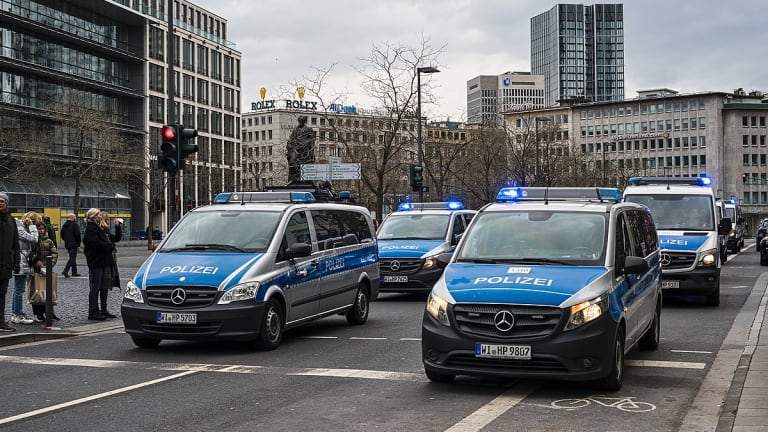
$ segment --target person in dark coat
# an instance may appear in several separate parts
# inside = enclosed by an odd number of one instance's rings
[[[0,191],[0,297],[2,300],[0,316],[0,332],[11,332],[15,330],[5,318],[6,298],[10,280],[12,276],[20,271],[20,263],[21,259],[18,232],[15,220],[10,214],[9,209],[9,196],[5,193]]]
[[[91,208],[86,214],[86,228],[83,238],[84,252],[89,270],[89,299],[88,319],[102,321],[107,318],[99,308],[99,294],[102,289],[108,290],[113,284],[112,272],[113,258],[112,253],[115,247],[108,234],[100,225],[102,221],[101,211],[97,208]]]
[[[75,214],[71,213],[61,229],[61,238],[64,242],[69,257],[62,273],[65,278],[70,277],[69,273],[70,269],[74,277],[80,276],[77,269],[77,265],[76,261],[78,250],[81,244],[81,233],[80,228],[77,222],[77,218]]]

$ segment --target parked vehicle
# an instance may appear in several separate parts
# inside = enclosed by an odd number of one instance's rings
[[[758,226],[756,234],[756,251],[760,252],[760,245],[763,238],[768,237],[768,218],[765,218]]]
[[[739,252],[744,247],[744,221],[745,221],[741,207],[736,200],[723,200],[724,208],[724,216],[730,219],[733,227],[727,236],[727,250],[733,253]]]
[[[760,266],[768,266],[768,236],[762,238],[758,245],[758,250],[760,254]]]

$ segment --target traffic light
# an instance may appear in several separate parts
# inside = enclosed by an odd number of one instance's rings
[[[198,144],[189,141],[198,136],[198,131],[195,129],[184,128],[184,125],[178,125],[178,135],[179,137],[177,141],[179,145],[179,154],[178,158],[180,163],[180,169],[184,169],[186,157],[198,151]]]
[[[175,173],[179,168],[178,130],[177,125],[164,125],[161,130],[162,142],[160,147],[161,153],[158,157],[159,167],[169,173]]]
[[[413,191],[418,191],[421,189],[423,182],[423,166],[415,164],[409,164],[409,181]]]
[[[742,173],[742,182],[745,184],[749,183],[748,182],[748,174],[746,173]]]

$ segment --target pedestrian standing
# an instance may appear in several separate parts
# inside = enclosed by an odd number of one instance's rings
[[[86,227],[83,239],[84,251],[89,271],[88,319],[102,321],[107,318],[99,309],[99,294],[102,287],[108,290],[112,283],[111,268],[113,260],[112,255],[114,245],[105,231],[101,228],[102,214],[98,208],[90,208],[86,214]]]
[[[0,296],[2,299],[2,312],[0,315],[0,332],[12,332],[16,330],[5,319],[5,313],[6,297],[8,290],[11,277],[20,271],[20,250],[18,232],[16,223],[9,211],[9,196],[5,193],[0,191]]]
[[[35,322],[24,313],[23,306],[27,277],[33,273],[29,263],[29,256],[33,253],[38,241],[38,231],[35,225],[40,219],[36,212],[31,211],[24,214],[20,220],[16,219],[20,251],[20,264],[19,271],[14,274],[14,288],[12,304],[12,314],[11,322],[17,324],[31,324]]]
[[[45,223],[47,231],[47,237],[54,241],[55,243],[56,239],[55,229],[51,221],[49,216],[43,216],[43,222]]]
[[[82,241],[81,236],[81,232],[75,213],[69,213],[67,220],[61,228],[61,238],[63,241],[68,254],[68,260],[62,273],[65,278],[70,278],[69,272],[71,269],[72,276],[77,277],[81,275],[78,273],[76,260],[78,251]]]
[[[109,271],[110,277],[110,283],[106,286],[101,286],[99,293],[99,296],[101,308],[100,310],[103,316],[107,318],[116,318],[117,316],[109,312],[107,308],[108,300],[108,294],[115,285],[115,278],[118,273],[117,270],[117,250],[115,244],[121,240],[122,236],[122,219],[119,218],[115,220],[115,233],[111,235],[110,228],[110,220],[109,215],[106,211],[102,211],[101,214],[102,219],[100,225],[113,245],[112,254],[111,252],[112,260]]]
[[[38,235],[39,239],[37,244],[38,258],[37,262],[33,266],[33,272],[45,275],[46,269],[46,257],[51,255],[52,265],[56,264],[58,257],[56,242],[48,237],[48,228],[46,224],[38,222],[36,226],[38,231]],[[32,304],[32,308],[35,321],[40,322],[45,321],[46,304]],[[52,320],[59,320],[59,318],[52,312]],[[34,280],[33,276],[29,277]]]

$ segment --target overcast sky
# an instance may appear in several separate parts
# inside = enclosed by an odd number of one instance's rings
[[[435,119],[466,120],[466,82],[477,75],[496,75],[509,71],[530,71],[530,17],[551,9],[557,3],[537,0],[234,0],[192,0],[198,5],[228,20],[228,40],[235,43],[242,56],[242,110],[249,110],[251,102],[258,101],[260,87],[267,88],[267,98],[281,98],[277,91],[304,76],[311,75],[313,67],[324,69],[337,62],[326,86],[338,91],[349,91],[350,97],[344,104],[373,108],[376,102],[366,98],[359,85],[360,77],[353,67],[370,54],[373,43],[392,42],[418,47],[423,34],[430,39],[433,47],[446,46],[439,58],[441,72],[432,76],[437,95],[436,105],[423,107],[425,114]],[[625,96],[634,99],[637,89],[670,88],[685,93],[709,91],[755,90],[768,91],[768,1],[759,0],[625,0],[624,5],[625,69]],[[580,4],[614,3],[598,1]]]

